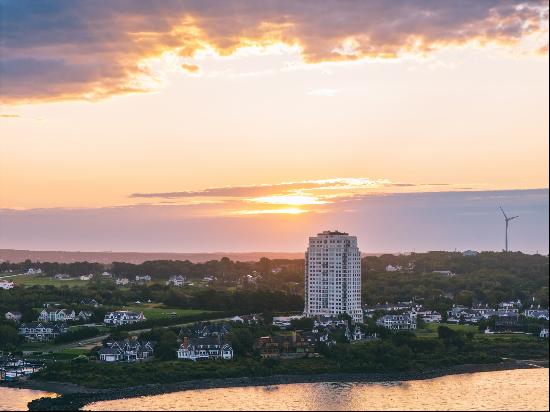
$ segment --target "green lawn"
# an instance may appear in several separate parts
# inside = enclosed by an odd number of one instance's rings
[[[440,326],[445,326],[453,330],[458,331],[463,331],[464,333],[471,332],[475,334],[481,333],[476,326],[468,325],[464,325],[444,323],[437,324],[436,322],[431,324],[425,324],[425,327],[422,329],[417,329],[416,334],[420,337],[437,337],[437,328]]]
[[[168,308],[162,306],[158,304],[144,304],[142,305],[126,306],[122,309],[139,312],[143,312],[146,319],[151,320],[192,315],[196,315],[209,313],[213,313],[213,311],[202,310],[198,309],[190,309]]]
[[[22,286],[29,287],[37,285],[49,285],[58,287],[63,286],[75,287],[76,286],[84,286],[90,282],[79,280],[81,279],[60,280],[47,276],[16,276],[18,277],[11,278],[17,285]]]

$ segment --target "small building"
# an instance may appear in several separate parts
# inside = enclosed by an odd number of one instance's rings
[[[47,322],[59,322],[74,321],[76,317],[76,314],[74,310],[58,308],[45,308],[39,313],[38,321]]]
[[[88,281],[92,279],[94,275],[93,274],[90,274],[86,275],[82,275],[78,278],[82,281]]]
[[[230,343],[219,336],[212,336],[192,338],[185,337],[177,352],[178,359],[183,359],[195,361],[202,359],[216,359],[231,360],[233,357],[233,349]]]
[[[99,306],[99,304],[95,299],[89,298],[85,298],[80,301],[80,304],[83,305],[97,307]]]
[[[19,328],[19,334],[23,336],[26,340],[31,341],[49,341],[54,339],[60,335],[67,332],[68,329],[65,323],[59,322],[30,322],[21,324]]]
[[[392,265],[390,264],[386,266],[385,271],[388,272],[395,272],[402,271],[402,266],[396,265]]]
[[[467,250],[461,253],[463,254],[461,255],[466,256],[477,256],[479,253],[477,251],[473,250]]]
[[[389,330],[416,330],[416,320],[408,314],[404,314],[402,315],[385,315],[378,319],[376,322],[377,325]]]
[[[14,282],[5,280],[1,280],[0,283],[0,289],[8,290],[14,288],[15,284]]]
[[[181,275],[174,275],[176,276],[171,276],[169,279],[166,283],[167,285],[178,286],[184,286],[186,282],[186,277],[185,277]]]
[[[291,325],[292,320],[295,320],[304,318],[304,315],[295,315],[293,316],[287,316],[273,317],[273,321],[272,322],[273,326],[276,326],[282,329],[286,329],[290,327]]]
[[[259,351],[262,358],[297,358],[312,355],[316,353],[316,344],[320,342],[321,334],[313,332],[294,331],[291,335],[276,335],[261,337],[255,343],[254,348]]]
[[[135,277],[135,281],[138,283],[146,283],[151,281],[152,279],[150,275],[146,275],[140,276],[141,275],[136,275]]]
[[[440,274],[449,277],[451,277],[456,275],[455,273],[449,270],[436,270],[431,273],[433,273]]]
[[[104,320],[104,324],[111,326],[117,326],[145,321],[146,319],[142,312],[122,311],[116,311],[114,312],[109,312],[105,315]]]
[[[102,273],[101,276],[106,277],[113,277],[113,275],[109,272],[106,271]]]
[[[59,280],[70,280],[71,278],[69,274],[56,274],[55,276],[54,274],[54,279]]]
[[[116,285],[124,286],[128,284],[129,283],[129,279],[127,278],[117,278],[115,281]]]
[[[542,309],[541,310],[540,305],[536,308],[532,305],[529,309],[525,309],[524,314],[526,317],[531,318],[549,320],[549,313],[548,309]]]
[[[549,329],[545,328],[543,328],[542,330],[541,328],[540,335],[539,333],[540,338],[549,339]]]
[[[7,311],[9,312],[5,313],[5,317],[6,319],[11,321],[18,322],[21,320],[22,316],[22,315],[20,312],[16,311]]]
[[[91,311],[85,310],[81,310],[78,314],[76,318],[76,319],[80,321],[84,321],[89,322],[93,317],[93,312]]]

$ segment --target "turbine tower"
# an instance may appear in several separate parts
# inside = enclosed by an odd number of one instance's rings
[[[519,217],[520,216],[516,216],[508,217],[504,211],[502,207],[500,207],[500,209],[505,219],[505,252],[508,252],[508,231],[509,221]]]

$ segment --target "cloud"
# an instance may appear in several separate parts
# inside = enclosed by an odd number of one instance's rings
[[[200,70],[199,66],[191,64],[181,64],[181,68],[186,71],[190,73],[195,73],[199,71]]]
[[[112,95],[148,91],[156,79],[147,61],[169,51],[187,59],[192,58],[197,51],[210,47],[222,55],[230,55],[240,48],[252,45],[266,46],[281,43],[299,47],[305,62],[344,61],[373,57],[393,58],[405,53],[427,53],[444,47],[472,42],[514,45],[529,35],[545,31],[549,3],[543,0],[492,0],[469,2],[467,7],[460,1],[417,0],[323,1],[226,1],[202,0],[153,2],[146,0],[89,1],[83,0],[63,1],[0,0],[2,9],[2,31],[0,71],[3,102],[12,103],[69,99],[97,99]]]
[[[0,118],[19,118],[20,116],[21,115],[15,114],[0,114]]]
[[[334,97],[340,91],[336,89],[315,89],[317,90],[312,90],[307,93],[307,94],[311,96],[328,97]]]

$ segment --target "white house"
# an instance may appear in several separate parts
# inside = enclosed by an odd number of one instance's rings
[[[116,326],[135,323],[145,321],[146,319],[142,312],[120,311],[113,312],[109,312],[105,315],[104,320],[105,325],[111,325]]]
[[[186,281],[186,279],[184,276],[180,275],[176,275],[169,278],[169,279],[166,283],[167,285],[180,286],[184,286]]]
[[[93,311],[81,310],[77,316],[77,320],[88,321],[90,321],[93,316]]]
[[[304,318],[304,315],[296,315],[292,316],[288,316],[274,317],[273,318],[272,324],[279,327],[283,329],[287,328],[291,326],[291,321]]]
[[[136,282],[150,282],[152,279],[150,275],[145,275],[141,276],[137,275],[135,277]]]
[[[395,272],[400,271],[402,270],[402,266],[397,265],[393,265],[389,264],[390,265],[387,265],[385,269],[387,273],[388,272]]]
[[[435,273],[450,277],[457,275],[453,272],[449,270],[437,270],[432,272]]]
[[[13,322],[18,322],[21,320],[22,316],[23,315],[19,312],[15,311],[10,311],[5,314],[5,318],[8,320],[15,321]]]
[[[390,330],[416,330],[416,320],[412,317],[408,315],[384,315],[376,321],[376,324]]]
[[[108,277],[112,277],[113,275],[109,272],[106,271],[102,273],[101,276]]]
[[[127,278],[117,278],[115,281],[116,285],[120,285],[123,286],[128,284],[129,283],[129,279]]]
[[[74,321],[76,317],[75,311],[74,310],[54,308],[46,308],[41,311],[37,321],[48,322],[59,322]]]
[[[193,338],[184,338],[183,342],[177,352],[178,359],[186,359],[194,361],[201,359],[220,359],[229,360],[233,358],[233,348],[229,342],[224,342],[222,338],[219,336],[213,336]]]
[[[25,274],[28,275],[35,275],[42,274],[42,270],[40,268],[34,269],[36,268],[29,268]]]
[[[529,309],[525,309],[524,314],[527,317],[532,318],[549,320],[549,313],[548,309],[542,309],[541,310],[540,305],[536,308],[533,307],[533,304]]]
[[[539,338],[543,338],[548,339],[549,337],[549,330],[545,328],[543,329],[542,329],[539,336],[541,337]]]
[[[9,281],[4,280],[0,281],[0,289],[8,290],[14,288],[15,285],[14,282],[10,281]]]
[[[94,275],[93,274],[89,274],[87,275],[82,275],[78,278],[83,281],[88,281],[92,279]]]

